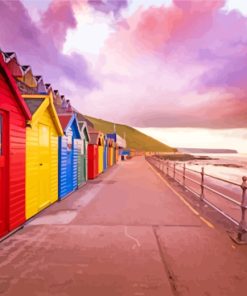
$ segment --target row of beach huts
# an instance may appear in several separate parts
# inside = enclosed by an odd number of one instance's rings
[[[0,51],[0,239],[14,231],[26,221],[53,203],[64,198],[84,184],[90,179],[94,179],[109,168],[116,164],[119,158],[120,152],[126,153],[126,141],[114,132],[108,134],[95,130],[93,124],[84,117],[79,111],[74,108],[69,101],[49,84],[45,84],[42,77],[33,75],[31,67],[20,65],[15,53]]]

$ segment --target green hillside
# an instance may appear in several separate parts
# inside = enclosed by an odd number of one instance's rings
[[[126,125],[118,124],[116,124],[116,131],[119,136],[124,137],[124,132],[126,135],[127,148],[135,149],[139,151],[164,152],[169,152],[174,151],[174,149],[144,134],[133,128]],[[99,130],[105,133],[110,133],[114,131],[114,123],[99,119],[98,119],[88,116],[84,116],[93,123],[96,130]]]

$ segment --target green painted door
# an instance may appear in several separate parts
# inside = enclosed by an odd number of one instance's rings
[[[78,186],[79,186],[85,183],[87,179],[86,175],[87,173],[87,168],[85,164],[86,153],[85,144],[85,140],[78,140]]]

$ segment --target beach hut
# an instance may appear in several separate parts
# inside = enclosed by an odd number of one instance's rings
[[[104,172],[108,167],[108,151],[109,141],[105,135],[104,140]]]
[[[100,132],[99,135],[98,153],[98,171],[100,175],[104,170],[104,134]]]
[[[14,52],[2,52],[2,55],[7,67],[12,75],[14,77],[19,90],[22,94],[25,93],[25,94],[34,92],[33,88],[30,87],[23,82],[21,78],[23,75],[23,70],[21,65],[20,65],[16,55]],[[36,87],[36,83],[32,84]]]
[[[21,225],[25,220],[25,160],[26,138],[26,122],[31,119],[31,115],[27,107],[7,66],[1,54],[0,57],[0,237],[2,237]]]
[[[87,165],[88,159],[88,144],[90,139],[88,130],[87,125],[87,124],[84,120],[83,122],[79,121],[79,124],[81,136],[81,140],[78,140],[77,147],[78,145],[78,187],[86,183],[86,182],[88,178],[88,168],[87,170],[88,163]]]
[[[60,94],[58,90],[54,90],[54,104],[57,110],[57,107],[60,107],[62,104],[62,99]]]
[[[27,65],[23,65],[21,66],[22,74],[21,76],[17,76],[17,79],[25,84],[29,87],[32,88],[36,88],[37,86],[37,82],[32,72],[31,66]]]
[[[117,139],[117,135],[114,131],[114,133],[109,133],[107,134],[107,138],[111,140],[110,159],[110,164],[111,166],[116,163],[116,149]]]
[[[38,75],[39,76],[34,76],[35,79],[37,84],[36,91],[37,93],[42,94],[47,94],[47,92],[45,84],[43,80],[42,76]]]
[[[22,95],[32,115],[32,119],[27,128],[26,157],[26,217],[27,219],[33,216],[54,202],[58,199],[58,137],[63,135],[63,131],[55,109],[53,103],[53,99],[51,94],[47,95],[34,94],[32,95]]]
[[[99,156],[98,147],[102,144],[100,143],[101,139],[101,136],[100,138],[101,133],[91,128],[90,128],[89,132],[90,140],[88,146],[88,179],[94,179],[98,176],[99,172]]]
[[[12,52],[2,52],[2,55],[5,63],[10,72],[14,77],[18,77],[22,76],[22,70],[20,65],[17,59],[16,53]]]
[[[78,147],[77,145],[81,138],[80,130],[78,124],[77,119],[75,114],[60,114],[59,117],[64,133],[63,137],[59,137],[59,199],[62,199],[72,192],[77,189],[78,185]]]
[[[113,164],[113,160],[114,146],[114,142],[113,140],[108,138],[108,167],[111,167]]]

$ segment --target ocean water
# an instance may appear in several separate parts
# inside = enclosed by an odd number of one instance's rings
[[[187,161],[186,164],[189,167],[195,170],[200,171],[202,166],[204,167],[205,173],[231,181],[240,184],[242,183],[242,177],[247,175],[247,154],[192,154],[195,156],[207,156],[214,159],[208,160],[199,160]],[[233,167],[237,165],[239,167]]]

